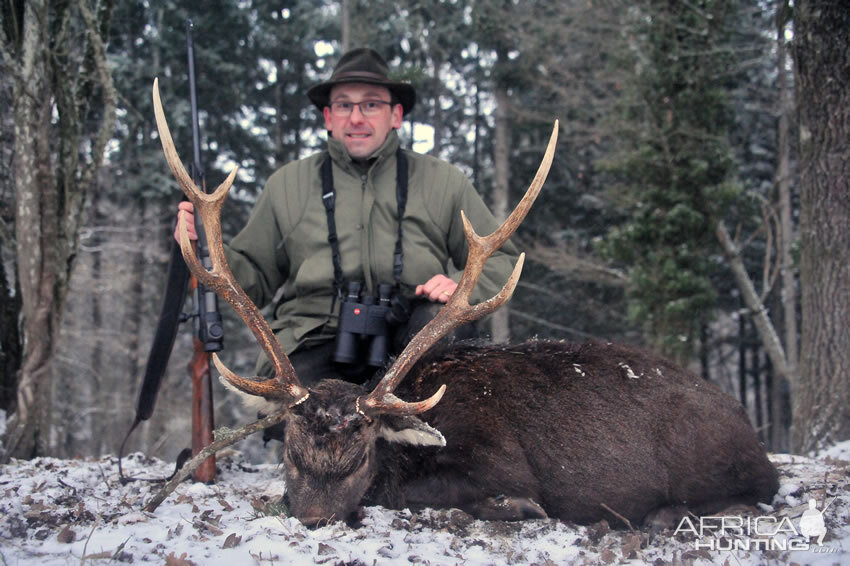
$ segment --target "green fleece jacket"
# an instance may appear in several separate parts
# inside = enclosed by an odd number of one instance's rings
[[[328,153],[333,161],[333,175],[336,198],[335,219],[345,281],[364,281],[366,291],[373,293],[379,283],[393,283],[393,256],[397,237],[396,152],[400,142],[394,130],[376,152],[367,167],[353,162],[342,143],[331,138],[327,151],[284,165],[269,178],[244,229],[227,246],[227,259],[236,278],[251,299],[261,308],[276,299],[271,325],[287,354],[293,352],[310,332],[321,328],[322,337],[332,336],[337,324],[339,301],[333,301],[333,266],[328,237],[327,216],[322,200],[320,166]],[[415,288],[437,274],[447,274],[450,258],[456,266],[465,266],[468,250],[459,213],[462,209],[479,235],[489,234],[499,225],[470,183],[458,168],[432,157],[405,150],[409,165],[408,201],[403,221],[403,254],[402,292],[412,297]],[[509,276],[519,253],[510,241],[488,261],[470,302],[476,303],[497,293]],[[461,273],[452,276],[459,281]]]

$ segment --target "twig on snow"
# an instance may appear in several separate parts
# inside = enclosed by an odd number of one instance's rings
[[[274,425],[284,420],[287,410],[283,410],[259,420],[234,430],[226,429],[215,429],[216,440],[202,450],[182,467],[169,482],[162,487],[142,509],[147,512],[153,512],[183,480],[187,478],[201,463],[216,452],[237,442],[254,433]]]
[[[607,504],[603,503],[599,505],[622,521],[623,521],[630,531],[634,532],[635,530],[632,525],[630,521],[625,517],[619,513],[610,508]]]

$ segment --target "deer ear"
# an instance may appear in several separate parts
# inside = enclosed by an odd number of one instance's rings
[[[414,416],[394,416],[382,415],[378,431],[378,437],[392,443],[400,443],[410,445],[444,447],[447,443],[441,432]]]

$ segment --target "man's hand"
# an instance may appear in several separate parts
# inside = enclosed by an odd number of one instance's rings
[[[194,216],[194,208],[192,203],[188,201],[181,201],[178,206],[178,219],[182,217],[186,223],[190,240],[197,240],[197,233],[195,229]],[[175,227],[174,236],[175,240],[179,242],[179,222]]]
[[[418,296],[422,295],[434,302],[446,303],[454,292],[457,286],[456,282],[442,274],[438,274],[433,277],[423,285],[418,285],[415,290],[415,294]]]

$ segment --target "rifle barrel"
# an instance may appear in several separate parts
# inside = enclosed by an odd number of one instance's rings
[[[207,190],[204,182],[204,173],[200,153],[200,133],[198,107],[197,101],[194,56],[194,48],[192,32],[193,25],[191,20],[187,20],[186,24],[187,34],[187,49],[191,116],[193,143],[193,175],[195,183],[199,186],[206,192]]]

